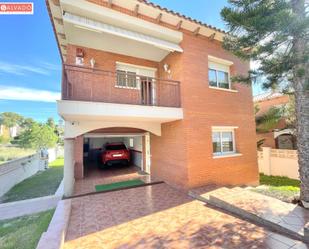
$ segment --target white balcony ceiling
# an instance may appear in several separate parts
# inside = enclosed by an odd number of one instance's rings
[[[63,26],[55,24],[56,31],[65,34],[65,40],[60,43],[65,45],[70,44],[121,54],[156,61],[160,61],[172,51],[183,52],[179,44],[182,40],[183,36],[182,32],[176,31],[123,13],[83,0],[60,0],[60,7],[52,6],[51,11],[54,16],[63,20]]]
[[[162,60],[168,53],[176,51],[181,53],[183,50],[178,44],[145,34],[138,32],[129,30],[105,23],[93,20],[86,17],[76,15],[66,12],[63,17],[65,30],[68,43],[116,53],[158,61]]]
[[[66,58],[66,47],[69,43],[76,42],[82,46],[88,46],[94,48],[106,50],[113,52],[131,55],[137,57],[155,60],[158,61],[171,51],[159,46],[159,48],[151,44],[131,40],[127,38],[120,38],[119,36],[103,33],[95,35],[95,31],[91,33],[84,33],[80,30],[76,30],[69,26],[63,24],[63,14],[67,12],[79,16],[91,19],[92,20],[142,34],[168,42],[174,43],[175,45],[179,46],[183,38],[182,29],[208,37],[215,40],[222,41],[225,34],[224,32],[208,25],[179,14],[139,0],[101,0],[103,6],[84,0],[47,0],[48,6],[53,22],[59,46],[64,62]],[[157,20],[157,23],[147,21],[143,19],[145,17]],[[119,11],[119,7],[132,12],[130,14]],[[82,40],[79,36],[88,36],[88,41]],[[109,43],[112,41],[117,44],[118,50]],[[167,26],[159,25],[160,23],[169,25],[175,28],[168,28]],[[89,40],[94,40],[94,44],[91,44]],[[139,18],[140,14],[144,16],[143,18]],[[67,30],[67,27],[72,28],[72,30]],[[101,44],[104,39],[104,46]],[[133,11],[136,15],[131,15]],[[118,47],[121,45],[126,48]]]
[[[97,102],[75,101],[59,100],[57,103],[58,113],[66,122],[66,127],[65,138],[74,137],[99,128],[116,127],[128,127],[142,129],[153,133],[159,136],[161,135],[161,124],[163,123],[175,121],[183,119],[183,109],[181,108],[158,107],[154,106],[131,105]]]

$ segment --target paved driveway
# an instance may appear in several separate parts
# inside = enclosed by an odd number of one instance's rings
[[[192,199],[185,194],[176,190],[165,184],[156,185],[125,190],[100,194],[72,199],[72,210],[64,249],[123,248],[182,248],[235,248],[239,249],[254,248],[306,248],[303,244],[270,232],[265,229],[207,207],[202,203]]]

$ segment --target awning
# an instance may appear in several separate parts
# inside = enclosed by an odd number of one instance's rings
[[[149,44],[167,51],[173,52],[175,51],[179,52],[183,52],[183,49],[177,44],[144,34],[128,30],[121,28],[108,24],[101,22],[95,21],[85,17],[83,17],[66,12],[64,13],[63,19],[64,21],[72,24],[79,28],[89,30],[95,32],[102,33],[106,33],[125,38],[144,43]]]

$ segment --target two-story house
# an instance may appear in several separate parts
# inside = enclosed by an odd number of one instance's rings
[[[161,179],[174,186],[185,189],[208,184],[233,185],[254,184],[258,182],[254,113],[251,87],[230,82],[231,75],[246,74],[249,68],[249,62],[240,60],[222,48],[222,42],[226,32],[144,0],[47,0],[47,4],[63,64],[62,91],[62,98],[58,103],[58,112],[65,121],[65,151],[64,184],[66,196],[72,194],[75,179],[84,178],[85,160],[91,157],[104,141],[125,141],[135,154],[136,163],[145,172]]]

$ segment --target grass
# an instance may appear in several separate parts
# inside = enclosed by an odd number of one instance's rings
[[[113,190],[121,188],[128,187],[138,186],[146,183],[144,183],[144,182],[139,179],[133,179],[135,180],[131,180],[125,181],[112,183],[108,184],[100,185],[96,185],[95,188],[97,192],[104,191]]]
[[[19,183],[16,185],[3,196],[0,201],[2,203],[22,200],[51,195],[55,193],[63,177],[63,172],[64,158],[59,158],[49,164],[49,169],[45,170],[46,171],[41,171]]]
[[[269,176],[262,174],[260,174],[260,184],[265,185],[273,186],[278,187],[286,186],[290,187],[298,187],[298,189],[300,185],[300,181],[295,179],[291,179],[287,177],[275,176]]]
[[[0,221],[0,249],[35,249],[40,238],[42,233],[46,231],[52,217],[54,210],[49,210],[43,212],[11,219]]]
[[[261,193],[287,202],[292,202],[295,197],[299,196],[300,187],[300,182],[299,180],[291,179],[287,177],[275,176],[269,176],[262,174],[260,174],[260,186],[256,188],[253,189],[253,191]]]
[[[35,153],[35,151],[31,149],[25,149],[17,147],[11,146],[0,146],[0,164],[4,163],[4,162],[8,161],[22,157]]]

